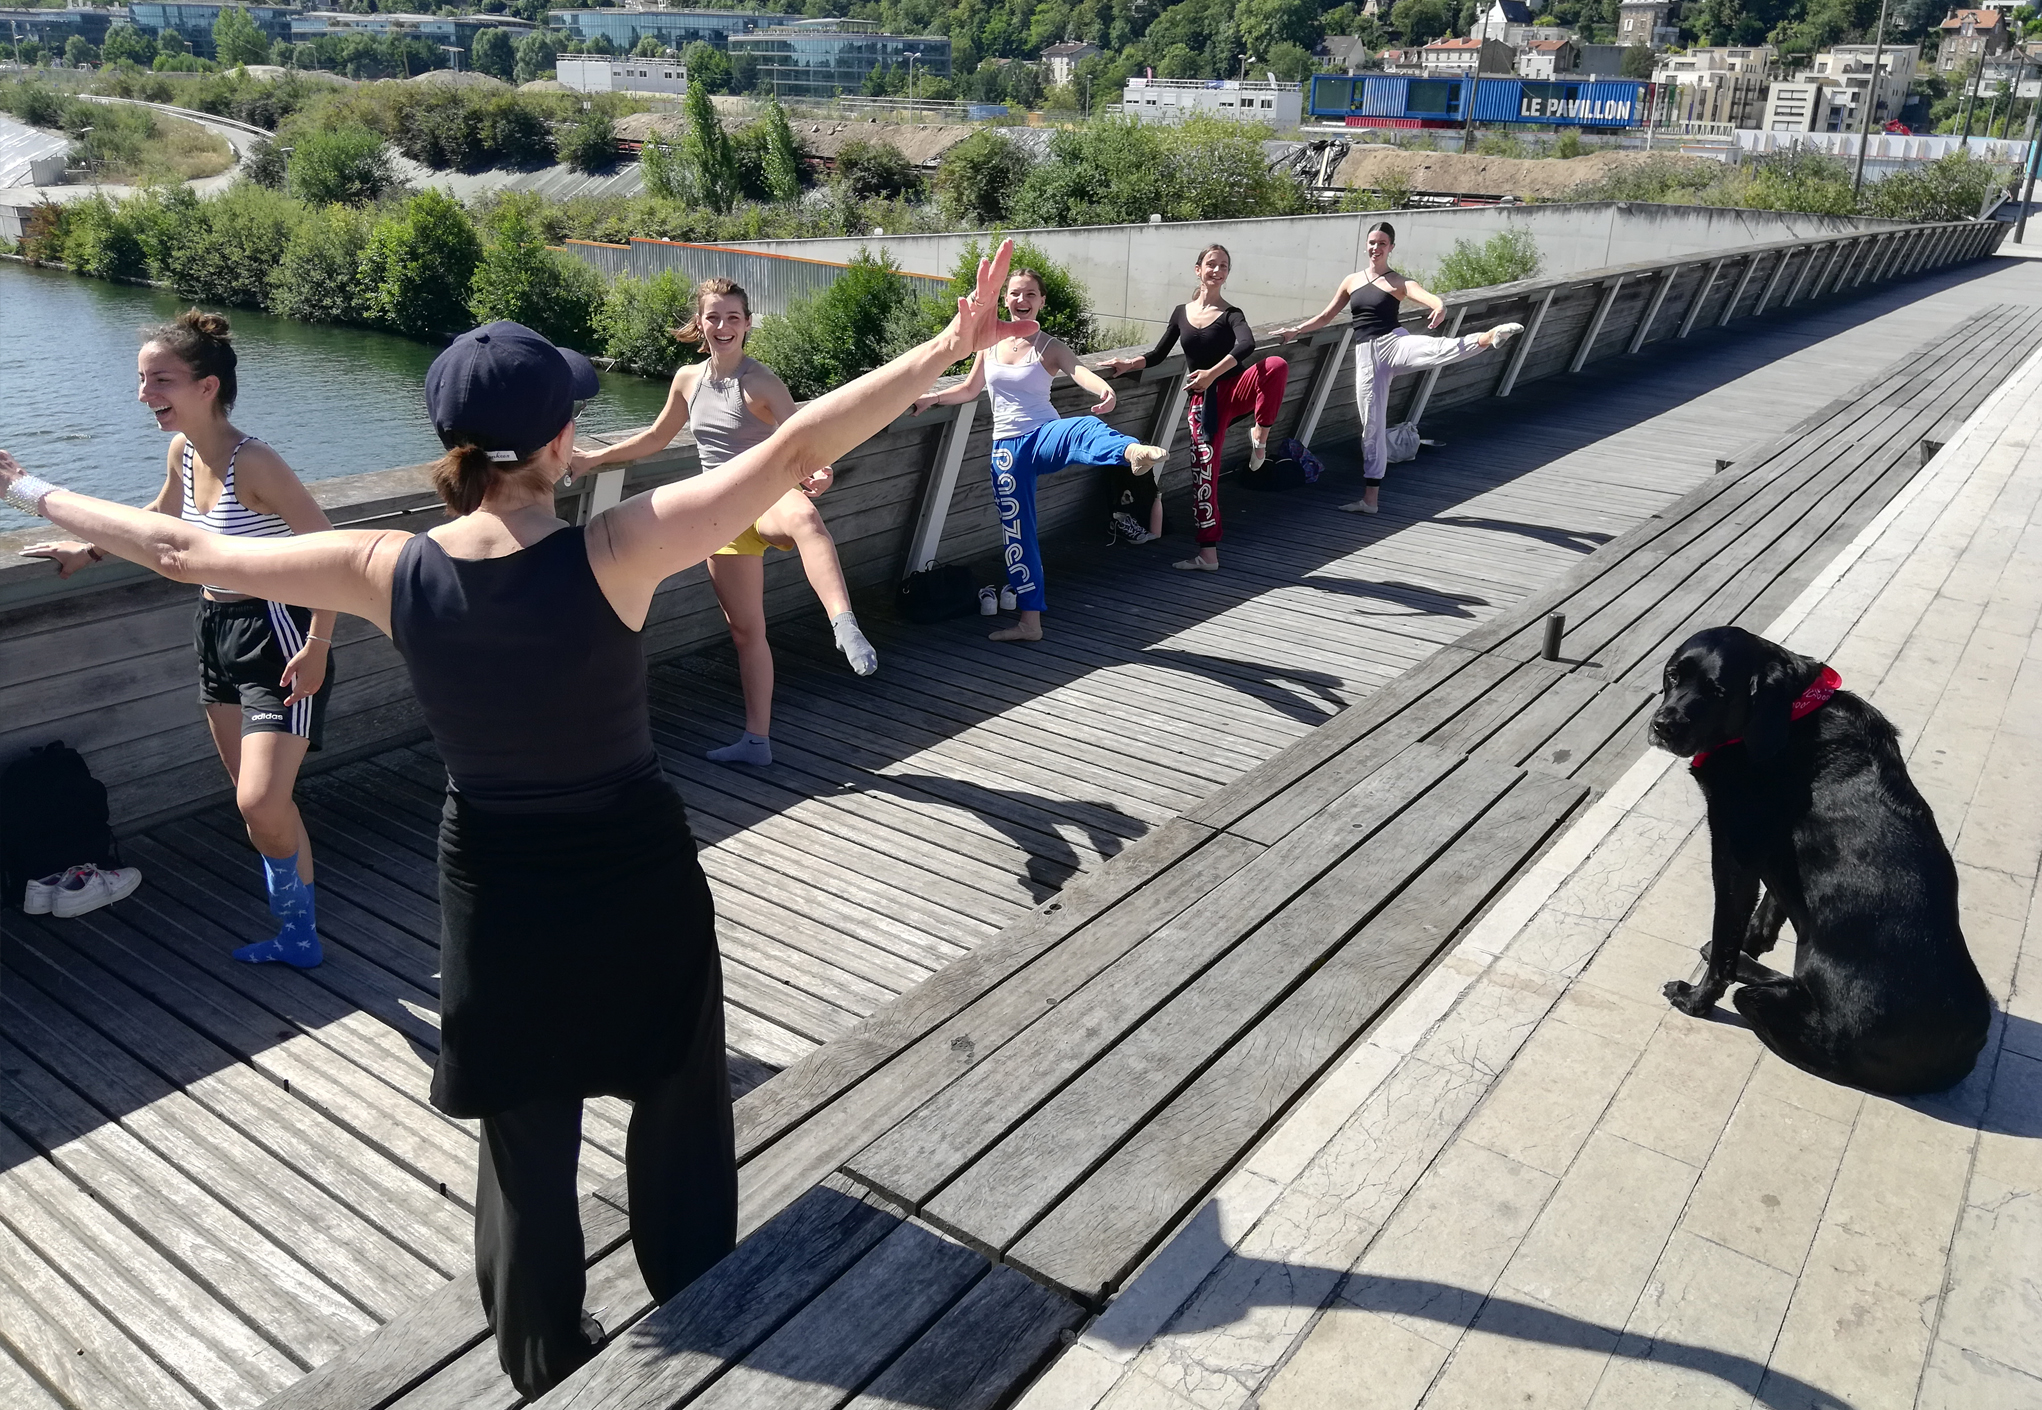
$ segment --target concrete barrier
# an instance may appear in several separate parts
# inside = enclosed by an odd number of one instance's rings
[[[229,796],[194,696],[190,630],[195,590],[116,562],[61,582],[45,563],[13,559],[12,550],[46,535],[30,529],[0,542],[0,763],[54,738],[80,749],[110,791],[117,829],[126,834]],[[1450,296],[1446,326],[1467,334],[1510,320],[1527,325],[1508,353],[1400,379],[1391,393],[1391,423],[1436,415],[1707,328],[1729,326],[1991,254],[2011,227],[1988,221],[1872,228],[1651,259]],[[837,487],[821,502],[852,589],[868,609],[909,570],[930,561],[977,561],[992,581],[1000,542],[988,473],[991,419],[975,404],[902,418],[837,463]],[[337,631],[326,748],[306,765],[317,770],[422,735],[422,722],[403,667],[390,643],[361,620],[343,617]],[[1286,357],[1292,370],[1275,436],[1295,435],[1324,449],[1353,442],[1359,429],[1344,325],[1280,348],[1265,335],[1255,355]],[[1161,478],[1175,523],[1188,514],[1189,452],[1177,430],[1182,417],[1183,361],[1178,355],[1117,384],[1118,404],[1108,420],[1133,435],[1174,447]],[[338,527],[424,529],[441,513],[417,466],[312,484],[312,490]],[[653,660],[722,640],[726,629],[701,566],[672,577],[657,594],[643,638]],[[664,452],[582,483],[558,500],[561,515],[577,522],[596,506],[699,473],[696,449],[686,433]],[[1037,511],[1046,548],[1104,529],[1103,472],[1070,472],[1041,483]],[[766,566],[768,620],[820,612],[794,554],[770,554]],[[1063,414],[1083,414],[1092,398],[1066,380],[1055,395]],[[1223,469],[1246,460],[1248,437],[1236,436]]]

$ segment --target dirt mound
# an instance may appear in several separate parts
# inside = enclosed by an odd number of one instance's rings
[[[1335,180],[1339,186],[1377,189],[1400,186],[1419,191],[1518,196],[1522,198],[1561,199],[1631,166],[1669,161],[1717,166],[1710,158],[1635,151],[1606,151],[1569,159],[1527,159],[1405,150],[1387,146],[1360,146],[1352,149],[1339,168]]]
[[[508,85],[493,76],[474,71],[430,70],[412,77],[408,81],[414,85],[478,89],[506,89]]]
[[[880,143],[896,148],[914,165],[931,165],[940,159],[947,151],[980,129],[971,124],[928,124],[888,123],[871,120],[847,121],[810,120],[790,120],[796,143],[811,157],[833,161],[846,145],[860,141]]]

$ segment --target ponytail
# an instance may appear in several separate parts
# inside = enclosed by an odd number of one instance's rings
[[[493,453],[471,443],[452,444],[428,469],[430,482],[452,516],[459,517],[472,513],[479,508],[490,491],[505,481],[524,480],[535,489],[551,489],[552,477],[532,465],[530,457],[508,462],[493,459]]]

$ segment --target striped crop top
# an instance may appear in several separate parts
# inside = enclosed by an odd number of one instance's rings
[[[184,444],[181,461],[181,475],[183,490],[181,518],[211,533],[247,537],[289,537],[293,531],[281,516],[254,511],[241,503],[236,494],[235,465],[239,450],[255,438],[245,437],[232,448],[223,476],[224,484],[219,498],[211,510],[202,513],[197,509],[194,485],[194,450],[189,438]],[[205,590],[243,596],[234,590],[207,584]]]

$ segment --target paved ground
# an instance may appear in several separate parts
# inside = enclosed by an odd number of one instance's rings
[[[2042,1407],[2042,913],[2035,886],[2042,849],[2042,630],[2041,359],[2032,361],[1768,633],[1830,663],[1893,719],[1961,868],[1964,929],[2002,1012],[1973,1077],[1935,1098],[1901,1102],[1820,1083],[1766,1053],[1726,1003],[1708,1023],[1669,1010],[1658,986],[1693,971],[1710,904],[1699,796],[1684,771],[1663,754],[1642,761],[1322,1085],[1029,1394],[1030,1410],[1466,1406]]]

